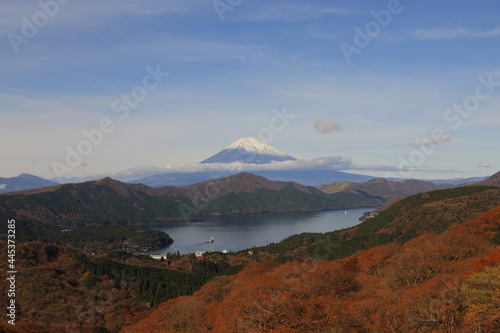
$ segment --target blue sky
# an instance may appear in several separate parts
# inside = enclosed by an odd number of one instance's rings
[[[168,169],[187,170],[242,137],[254,136],[303,161],[303,165],[388,177],[447,178],[491,175],[500,169],[500,116],[500,2],[492,1],[372,1],[149,0],[145,1],[115,0],[105,1],[50,0],[32,1],[4,0],[0,16],[0,89],[1,177],[12,177],[24,172],[48,178],[152,173]]]

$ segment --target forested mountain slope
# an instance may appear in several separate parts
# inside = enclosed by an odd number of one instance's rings
[[[380,205],[381,199],[352,193],[342,194],[327,194],[313,187],[302,186],[296,183],[271,181],[265,178],[248,173],[241,173],[231,176],[184,187],[172,187],[154,188],[139,184],[127,184],[108,178],[76,184],[69,184],[8,194],[0,196],[0,219],[18,218],[19,220],[37,222],[60,227],[94,224],[109,224],[132,225],[157,224],[175,220],[201,219],[208,214],[224,214],[299,211],[314,211],[334,209],[344,209]]]
[[[105,256],[90,256],[74,249],[39,242],[19,243],[16,265],[19,267],[18,324],[15,328],[2,321],[2,328],[8,332],[60,332],[64,330],[84,332],[89,330],[135,332],[329,332],[468,332],[487,333],[499,331],[500,266],[500,187],[463,187],[454,189],[429,192],[404,199],[386,211],[356,227],[331,233],[295,235],[280,243],[231,254],[213,253],[200,260],[193,256],[176,256],[163,262],[119,252]],[[239,274],[240,264],[247,264]],[[5,278],[0,287],[7,288]]]
[[[404,244],[394,242],[369,249],[341,260],[300,262],[294,261],[281,265],[271,261],[257,262],[249,265],[240,273],[231,277],[220,277],[207,284],[193,296],[174,299],[163,304],[150,315],[133,326],[123,328],[123,332],[150,332],[158,330],[164,332],[302,332],[467,332],[488,333],[500,331],[500,254],[499,250],[500,210],[498,206],[468,222],[454,225],[442,233],[426,233]]]

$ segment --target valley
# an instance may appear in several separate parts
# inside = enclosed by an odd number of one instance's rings
[[[28,239],[19,246],[18,264],[21,272],[17,282],[24,287],[17,300],[20,305],[16,327],[0,326],[7,332],[56,332],[62,329],[137,332],[159,330],[170,332],[202,331],[225,332],[237,330],[238,324],[234,318],[244,322],[245,328],[264,327],[266,331],[311,332],[333,326],[345,331],[355,328],[369,331],[389,327],[396,331],[405,331],[419,322],[424,332],[453,330],[457,332],[469,332],[480,326],[486,332],[495,331],[500,323],[493,309],[498,308],[495,297],[483,298],[479,304],[476,294],[487,288],[496,292],[500,287],[494,278],[500,265],[500,188],[496,186],[466,186],[425,192],[401,199],[365,222],[326,233],[304,232],[270,244],[232,252],[206,252],[201,256],[171,252],[163,259],[157,260],[141,255],[108,249],[94,254],[79,249],[82,244],[92,245],[92,240],[82,236],[79,245],[70,246],[70,239],[51,239],[46,232],[46,240]],[[274,182],[249,174],[240,174],[235,178],[216,180],[184,188],[152,188],[142,185],[125,184],[109,179],[68,186],[64,185],[2,196],[4,211],[16,213],[21,204],[40,207],[63,194],[88,205],[96,205],[98,198],[112,198],[127,208],[126,200],[132,200],[140,210],[151,199],[175,198],[183,203],[190,202],[200,188],[220,186],[219,192],[211,200],[248,195],[259,203],[258,196],[267,192],[275,198],[290,200],[285,193],[291,190],[296,201],[306,203],[306,208],[322,202],[331,195],[299,184]],[[368,185],[354,185],[346,191],[355,197],[370,197],[370,189],[380,194],[387,182],[376,180]],[[99,224],[76,227],[68,223],[72,231],[88,228],[106,237]],[[38,214],[32,214],[31,227],[47,223],[51,218],[37,220]],[[114,225],[102,220],[104,228],[132,228],[115,221]],[[240,310],[250,295],[255,299],[249,312]],[[49,307],[51,296],[67,301]],[[74,222],[77,226],[87,212],[85,207]],[[498,178],[495,174],[485,183],[495,185]],[[58,227],[63,218],[57,216],[51,226]],[[435,304],[431,312],[423,312],[429,305],[428,301]],[[20,209],[19,222],[28,217]],[[477,284],[488,275],[488,285]],[[226,214],[242,213],[231,208]],[[94,222],[104,215],[95,214]],[[351,315],[361,310],[362,316]],[[221,315],[229,310],[232,316]],[[206,204],[204,213],[211,212]],[[442,318],[436,322],[428,318]],[[266,317],[260,317],[265,308]],[[118,230],[108,229],[118,235]]]

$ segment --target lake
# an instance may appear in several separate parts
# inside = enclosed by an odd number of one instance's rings
[[[373,209],[366,208],[343,211],[304,212],[282,213],[250,214],[242,215],[209,216],[202,222],[185,222],[171,223],[167,226],[157,227],[151,227],[150,229],[159,230],[169,234],[175,242],[164,248],[148,252],[150,253],[161,253],[178,251],[182,254],[200,251],[237,251],[253,247],[266,245],[272,242],[276,243],[292,235],[307,232],[322,233],[354,226],[360,223],[359,218],[363,213]],[[214,243],[209,243],[210,237],[214,237]]]

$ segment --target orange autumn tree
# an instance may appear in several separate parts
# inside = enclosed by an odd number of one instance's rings
[[[290,262],[280,265],[270,261],[250,264],[235,276],[218,278],[209,283],[192,296],[175,299],[161,305],[151,316],[128,328],[124,332],[149,332],[155,330],[163,332],[301,332],[361,332],[374,333],[397,332],[420,332],[487,333],[499,331],[498,325],[500,260],[499,246],[491,242],[500,229],[500,206],[465,224],[458,224],[439,234],[424,234],[402,245],[394,243],[372,248],[345,259],[333,261]]]
[[[490,266],[481,271],[475,273],[468,277],[464,285],[463,294],[465,298],[466,314],[465,319],[467,323],[474,331],[478,332],[482,331],[487,332],[500,332],[500,266]]]

